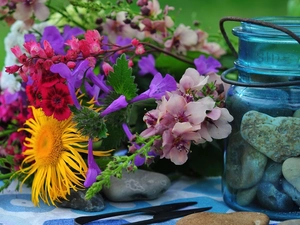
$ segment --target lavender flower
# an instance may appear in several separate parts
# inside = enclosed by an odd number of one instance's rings
[[[138,65],[140,69],[139,74],[143,76],[147,74],[152,74],[153,76],[157,74],[158,72],[155,67],[155,60],[152,54],[150,54],[146,57],[143,57],[139,60]]]
[[[128,103],[126,100],[126,97],[123,95],[120,96],[120,97],[115,100],[103,111],[102,111],[100,115],[103,116],[105,116],[111,113],[127,107]]]
[[[156,99],[157,100],[161,99],[162,96],[168,91],[172,91],[176,90],[177,86],[177,84],[176,80],[172,76],[168,74],[164,77],[159,73],[157,73],[153,78],[151,82],[148,90],[137,96],[130,101],[131,103],[147,99],[152,98]]]
[[[95,182],[97,177],[101,172],[100,168],[99,167],[95,161],[94,159],[93,152],[93,139],[91,138],[89,138],[88,145],[88,170],[84,184],[85,187],[89,187]]]
[[[221,67],[221,63],[217,60],[210,56],[207,58],[206,59],[204,55],[201,55],[200,57],[194,60],[194,65],[195,63],[196,68],[201,75],[205,75],[205,74],[218,72],[217,68]]]

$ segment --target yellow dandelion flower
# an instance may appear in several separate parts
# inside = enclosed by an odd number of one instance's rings
[[[39,205],[39,197],[50,206],[50,202],[55,206],[55,201],[59,201],[59,199],[67,199],[66,195],[70,193],[71,188],[76,191],[79,188],[83,188],[83,181],[85,180],[87,171],[87,166],[83,158],[79,153],[87,153],[87,145],[88,137],[83,136],[77,132],[76,125],[72,120],[72,116],[65,120],[61,121],[56,120],[53,116],[47,117],[42,110],[31,107],[33,113],[33,117],[27,120],[24,127],[19,130],[26,130],[31,136],[27,137],[24,144],[27,148],[24,154],[25,158],[22,164],[19,172],[26,175],[21,185],[33,174],[32,193],[32,201],[35,205]],[[110,153],[104,152],[92,152],[101,157]]]

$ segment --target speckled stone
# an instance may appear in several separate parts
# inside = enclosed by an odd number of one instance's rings
[[[241,133],[242,137],[256,149],[270,158],[276,162],[282,162],[287,158],[300,155],[300,118],[292,117],[272,117],[262,113],[255,111],[248,111],[243,117],[241,124]]]
[[[225,213],[219,213],[204,212],[200,213],[197,213],[191,214],[180,219],[176,224],[177,225],[268,225],[269,223],[269,217],[266,215],[262,213],[252,212],[236,212],[224,214]]]
[[[167,190],[171,184],[170,179],[166,175],[155,172],[153,172],[139,169],[134,172],[129,172],[124,171],[121,179],[113,177],[111,179],[111,183],[110,188],[104,187],[102,192],[106,198],[107,198],[111,201],[118,202],[123,202],[141,200],[150,200],[155,199]]]
[[[300,219],[295,219],[291,220],[287,220],[277,224],[278,225],[300,225]]]
[[[300,192],[300,158],[293,157],[284,161],[283,165],[282,166],[282,172],[285,179],[291,184]]]

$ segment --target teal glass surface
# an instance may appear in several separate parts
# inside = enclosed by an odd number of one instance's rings
[[[280,87],[252,87],[232,85],[227,94],[226,106],[234,118],[231,135],[226,139],[224,159],[224,172],[222,182],[223,198],[227,205],[236,211],[253,211],[265,213],[273,220],[283,220],[300,218],[300,92],[300,87],[295,85]],[[239,82],[250,84],[261,84],[292,81],[300,79],[300,44],[288,35],[272,28],[260,26],[242,22],[240,26],[233,29],[233,33],[239,40],[239,46],[238,57],[234,63],[239,77]],[[300,36],[300,18],[282,17],[264,17],[256,19],[273,23],[289,29]],[[289,170],[295,170],[292,175]],[[291,181],[292,176],[297,181]],[[297,166],[299,170],[297,175]]]

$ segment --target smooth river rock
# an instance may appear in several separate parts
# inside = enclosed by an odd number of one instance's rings
[[[241,133],[242,137],[256,149],[270,158],[276,162],[282,162],[287,158],[300,155],[300,118],[294,117],[271,117],[266,114],[255,111],[250,111],[243,115],[241,126]]]
[[[257,198],[260,204],[265,208],[273,211],[282,212],[288,212],[292,210],[294,206],[294,204],[292,198],[286,194],[277,189],[272,183],[264,182],[263,182],[258,185],[257,194]]]
[[[247,189],[252,187],[258,183],[261,179],[264,173],[264,170],[267,163],[267,157],[263,154],[258,151],[242,138],[239,132],[230,137],[226,152],[226,181],[228,185],[232,188],[237,189]]]
[[[256,195],[257,191],[257,185],[254,186],[254,187],[247,189],[242,189],[237,191],[236,196],[236,201],[239,205],[244,206],[246,206],[250,204],[254,199]]]
[[[300,158],[297,158],[293,157],[291,158],[287,158],[289,159],[285,160],[282,166],[282,172],[285,179],[300,192]]]
[[[180,219],[176,224],[177,225],[268,225],[269,223],[269,217],[266,215],[262,213],[252,212],[243,212],[223,213],[219,213],[203,212],[201,213],[197,213],[191,214]]]
[[[282,187],[285,193],[288,194],[297,205],[300,206],[300,193],[295,187],[285,180],[283,180],[282,183]]]
[[[277,184],[280,179],[282,175],[282,163],[277,163],[271,160],[268,160],[267,166],[266,166],[264,174],[262,178],[262,181],[270,182],[274,184]]]
[[[110,201],[121,202],[141,200],[148,200],[155,199],[167,190],[171,184],[170,179],[166,175],[155,172],[147,171],[139,169],[134,172],[129,172],[124,171],[121,179],[113,177],[111,179],[111,184],[109,188],[105,187],[103,189],[103,193]]]

